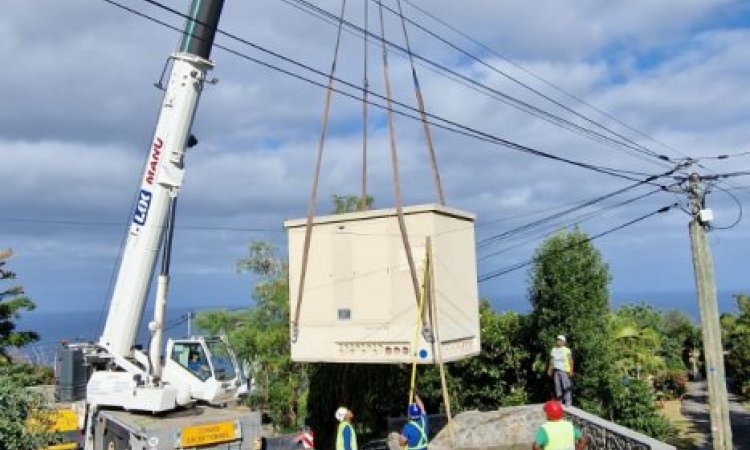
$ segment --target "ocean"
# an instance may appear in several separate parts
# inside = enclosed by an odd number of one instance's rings
[[[37,310],[22,314],[17,324],[17,330],[32,330],[40,333],[40,341],[21,350],[22,354],[32,362],[50,364],[54,361],[55,350],[61,341],[66,340],[72,342],[95,341],[101,333],[106,315],[100,311],[71,311],[53,312]],[[646,303],[660,310],[680,310],[698,323],[699,315],[695,293],[687,292],[663,292],[659,293],[611,294],[611,304],[613,308],[632,303]],[[166,328],[166,337],[176,338],[188,336],[187,314],[214,309],[237,309],[237,306],[224,308],[204,306],[200,307],[171,309],[167,311]],[[531,308],[527,298],[503,298],[492,300],[493,307],[499,311],[511,310],[524,313],[529,312]],[[736,292],[723,291],[718,294],[719,313],[736,312],[736,307],[733,297]],[[136,342],[145,345],[148,341],[147,323],[153,312],[147,309]]]
[[[57,311],[53,312],[35,310],[35,311],[23,313],[17,323],[16,330],[23,330],[36,331],[40,336],[40,341],[20,349],[20,353],[32,362],[49,365],[53,363],[56,349],[61,341],[74,342],[89,342],[98,340],[103,329],[104,322],[106,318],[106,312],[86,310],[78,311]],[[188,336],[188,314],[201,312],[209,309],[223,309],[218,307],[199,307],[195,308],[177,308],[168,310],[165,322],[165,338],[180,338]],[[141,324],[136,342],[146,348],[149,337],[147,325],[153,314],[153,310],[147,310],[144,314],[144,319]],[[192,334],[199,333],[193,329]],[[224,309],[238,309],[234,307]]]

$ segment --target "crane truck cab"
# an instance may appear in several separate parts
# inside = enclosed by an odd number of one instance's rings
[[[193,337],[189,339],[167,340],[166,355],[163,372],[163,381],[178,386],[182,386],[187,392],[182,393],[194,401],[199,401],[214,405],[226,404],[247,391],[247,386],[235,356],[224,337]]]

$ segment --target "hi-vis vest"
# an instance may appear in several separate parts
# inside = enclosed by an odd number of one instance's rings
[[[338,424],[336,446],[336,450],[345,450],[344,435],[344,430],[347,426],[350,430],[350,450],[358,450],[357,443],[356,435],[353,427],[347,421],[343,421]]]
[[[564,346],[562,347],[554,347],[551,351],[551,357],[554,369],[559,370],[570,373],[572,368],[570,362],[572,353],[570,349]]]
[[[420,421],[412,420],[408,423],[415,428],[420,434],[420,438],[418,442],[415,446],[411,446],[407,443],[406,450],[423,450],[427,449],[428,439],[426,434],[424,430],[424,418],[420,418]]]
[[[544,450],[575,450],[575,433],[574,426],[571,422],[560,420],[562,421],[547,421],[542,427],[547,435],[547,444],[544,448]]]

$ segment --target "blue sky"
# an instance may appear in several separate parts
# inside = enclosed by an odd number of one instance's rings
[[[15,250],[12,265],[41,311],[102,308],[107,300],[113,272],[160,101],[160,92],[152,87],[179,37],[175,33],[134,17],[98,0],[40,1],[8,0],[0,21],[0,55],[9,63],[0,82],[0,171],[4,192],[0,220],[0,246]],[[750,8],[742,1],[642,0],[611,4],[593,0],[572,3],[553,1],[526,2],[411,0],[529,70],[653,138],[648,139],[551,88],[547,85],[405,5],[407,15],[498,68],[640,144],[675,159],[750,151],[750,92],[746,88],[750,67]],[[185,189],[181,193],[173,265],[172,302],[182,305],[249,305],[253,279],[235,273],[232,266],[252,239],[273,240],[284,250],[283,219],[304,216],[324,91],[215,49],[217,85],[205,89],[193,131],[202,143],[188,155]],[[628,182],[436,130],[434,136],[449,205],[477,213],[479,239],[536,220],[564,204],[586,200],[625,186]],[[664,165],[571,133],[481,94],[421,64],[418,69],[428,111],[463,124],[567,158],[651,174],[665,171]],[[613,290],[619,298],[659,292],[691,292],[693,288],[686,215],[677,209],[596,241],[613,273]],[[222,28],[324,71],[330,66],[335,29],[280,1],[246,2],[227,0]],[[329,211],[331,195],[357,192],[361,142],[360,103],[336,96],[320,189],[319,210]],[[414,29],[411,36],[414,51],[496,89],[581,124],[585,123]],[[719,287],[724,292],[749,291],[747,250],[750,243],[747,221],[734,228],[710,233]],[[395,122],[401,151],[405,198],[409,204],[434,201],[419,124],[400,118]],[[380,112],[370,112],[371,188],[378,206],[392,206],[385,120]],[[660,193],[581,223],[583,230],[594,235],[681,199]],[[515,310],[524,302],[527,272],[523,270],[480,284],[481,293]],[[509,250],[479,263],[480,274],[530,259],[541,231],[518,236],[529,243],[508,250],[520,241],[505,241],[485,251]],[[345,33],[339,63],[340,77],[359,84],[362,77],[362,41]],[[391,54],[395,98],[413,104],[410,75],[405,57]],[[720,226],[733,222],[738,208],[726,194],[716,190],[707,198]],[[750,156],[719,161],[705,160],[700,171],[724,172],[750,170]],[[370,47],[370,80],[374,91],[383,92],[379,48]],[[747,176],[726,185],[746,207],[750,198]],[[182,21],[135,0],[122,2],[181,26]],[[349,1],[348,19],[361,24],[363,2]],[[388,37],[400,42],[398,22],[388,19]],[[216,41],[259,57],[266,57],[219,36]],[[644,187],[603,204],[610,205],[647,191]],[[186,11],[188,0],[165,0],[166,5]],[[314,3],[334,12],[340,3],[322,0]],[[554,223],[558,227],[576,223],[575,215]],[[496,223],[492,220],[525,215]]]

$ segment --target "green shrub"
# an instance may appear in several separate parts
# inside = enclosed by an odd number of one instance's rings
[[[669,400],[679,398],[686,393],[688,377],[684,371],[674,370],[670,370],[659,373],[653,378],[653,387],[656,393],[657,398]]]
[[[658,414],[655,404],[655,397],[651,389],[646,382],[634,378],[624,377],[619,380],[612,380],[611,385],[612,404],[610,405],[612,418],[619,424],[658,439],[663,440],[675,434],[675,430],[671,426],[668,420]]]

